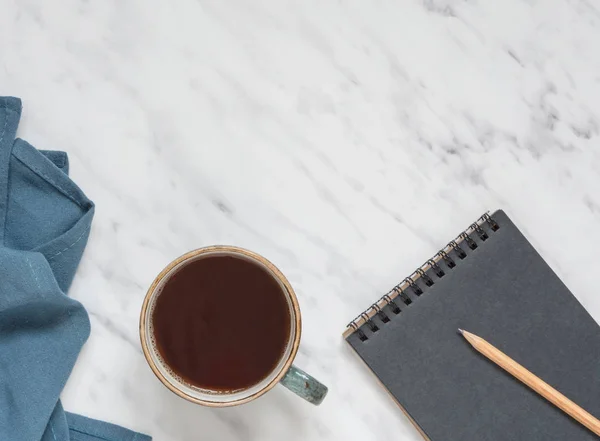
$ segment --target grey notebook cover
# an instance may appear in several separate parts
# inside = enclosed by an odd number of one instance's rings
[[[472,250],[464,240],[460,245],[467,255],[461,260],[454,251],[447,253],[457,265],[451,270],[442,258],[437,264],[444,274],[440,279],[431,268],[425,272],[435,284],[427,287],[422,276],[414,282],[424,291],[419,297],[410,289],[405,290],[412,301],[408,306],[398,296],[395,301],[402,311],[395,315],[391,305],[383,307],[383,314],[373,316],[370,323],[357,322],[358,331],[347,336],[347,340],[419,428],[424,436],[432,441],[503,441],[507,440],[546,441],[598,440],[596,436],[476,352],[456,331],[459,327],[479,335],[533,372],[595,416],[600,418],[600,330],[598,325],[502,210],[490,215],[499,227],[495,232],[486,221],[480,226],[487,238],[484,242],[475,231],[468,235],[478,247]]]

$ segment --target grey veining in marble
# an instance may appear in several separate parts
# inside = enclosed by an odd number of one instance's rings
[[[98,205],[89,245],[71,292],[91,314],[92,332],[63,395],[66,408],[152,434],[157,441],[326,440],[390,439],[418,441],[419,435],[341,339],[346,323],[487,209],[504,208],[594,317],[600,319],[595,272],[599,265],[600,221],[600,7],[590,0],[506,1],[423,0],[395,1],[159,1],[99,2],[68,0],[57,2],[6,1],[0,16],[0,95],[20,95],[26,105],[19,132],[39,148],[68,150],[73,177]],[[329,386],[329,396],[319,408],[303,402],[279,386],[248,406],[222,410],[200,408],[173,395],[154,378],[140,351],[137,317],[146,288],[164,265],[187,250],[211,244],[232,244],[258,251],[279,266],[296,289],[303,315],[303,338],[296,363]]]

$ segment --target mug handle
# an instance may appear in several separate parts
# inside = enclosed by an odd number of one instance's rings
[[[292,365],[284,376],[280,381],[281,384],[294,393],[312,404],[317,405],[321,404],[328,392],[328,388],[313,377],[300,369]]]

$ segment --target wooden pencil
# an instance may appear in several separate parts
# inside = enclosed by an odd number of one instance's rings
[[[459,328],[459,332],[473,347],[473,348],[517,379],[522,382],[550,402],[594,433],[600,436],[600,421],[582,408],[512,359],[489,343],[480,337]]]

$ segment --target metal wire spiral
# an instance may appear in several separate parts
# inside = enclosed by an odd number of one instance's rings
[[[427,288],[434,285],[436,281],[426,272],[430,269],[437,278],[443,278],[447,273],[439,264],[443,261],[449,270],[453,270],[457,265],[457,261],[450,256],[448,252],[453,251],[460,261],[468,255],[459,244],[463,243],[471,250],[475,250],[479,246],[473,238],[475,235],[482,243],[489,239],[489,234],[481,227],[486,223],[489,227],[489,231],[495,232],[501,227],[488,213],[484,213],[479,219],[458,235],[456,239],[452,240],[440,251],[382,297],[348,324],[348,328],[357,333],[360,340],[365,341],[370,338],[360,328],[365,324],[373,334],[378,332],[380,328],[371,318],[378,316],[380,321],[384,324],[388,323],[391,319],[390,315],[383,311],[386,306],[390,307],[391,312],[395,315],[400,314],[403,309],[411,304],[413,300],[404,292],[408,287],[418,297],[424,293],[423,289],[416,283],[420,278]],[[400,299],[403,308],[401,308],[396,300]]]

